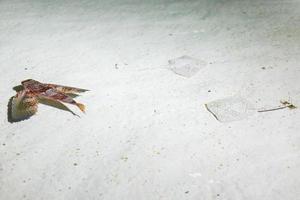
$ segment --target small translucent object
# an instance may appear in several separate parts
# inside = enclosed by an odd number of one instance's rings
[[[177,58],[176,58],[168,61],[170,69],[171,70],[175,73],[182,76],[187,77],[191,77],[197,73],[201,68],[205,67],[207,63],[205,61],[199,60],[198,59],[187,56],[182,56]]]
[[[223,122],[228,122],[242,120],[246,118],[255,113],[255,110],[252,104],[245,99],[244,99],[240,97],[228,97],[230,98],[226,98],[213,101],[206,104],[205,105],[208,111],[213,114],[213,115],[218,121]]]

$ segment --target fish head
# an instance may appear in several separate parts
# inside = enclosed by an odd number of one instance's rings
[[[32,79],[27,79],[21,82],[21,83],[24,88],[29,88],[35,85],[39,85],[41,83],[37,81]]]

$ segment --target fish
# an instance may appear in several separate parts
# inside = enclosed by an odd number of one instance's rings
[[[27,119],[33,115],[37,113],[38,108],[38,104],[43,100],[48,100],[53,101],[57,103],[65,103],[74,105],[78,107],[81,112],[85,113],[85,105],[76,101],[72,98],[78,96],[78,93],[82,93],[90,90],[85,89],[67,86],[48,83],[43,83],[32,79],[28,79],[21,82],[22,89],[12,98],[11,103],[11,119],[18,120]]]

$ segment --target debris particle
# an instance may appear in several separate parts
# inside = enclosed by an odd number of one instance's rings
[[[77,163],[73,163],[74,167],[75,166],[79,165]]]
[[[190,191],[185,191],[185,194],[188,194],[189,192]]]
[[[129,159],[128,158],[127,156],[122,156],[121,159],[122,160],[125,162]]]

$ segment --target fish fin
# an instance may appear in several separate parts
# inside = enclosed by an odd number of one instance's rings
[[[56,89],[57,91],[68,94],[71,93],[71,94],[74,93],[82,93],[90,90],[79,88],[73,87],[60,85],[52,84],[46,84],[49,86]]]
[[[38,106],[38,99],[37,101],[36,97],[30,96],[29,97],[25,91],[21,91],[17,93],[17,95],[12,98],[11,103],[10,113],[11,121],[14,122],[15,122],[27,119],[36,114]]]
[[[64,103],[68,103],[74,105],[75,105],[83,112],[85,112],[85,106],[82,104],[78,103],[71,97],[66,94],[63,93],[56,90],[57,89],[52,88],[43,93],[39,94],[39,97],[42,98],[48,98],[56,101],[60,101]]]
[[[76,105],[84,114],[85,112],[85,105],[80,103],[76,103]]]

